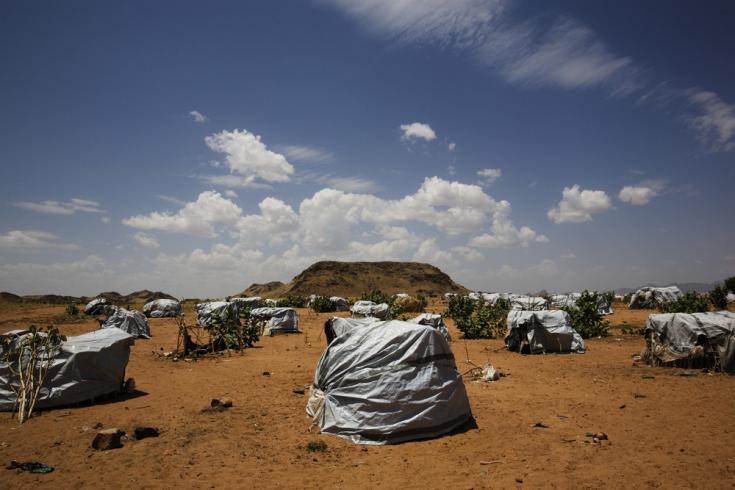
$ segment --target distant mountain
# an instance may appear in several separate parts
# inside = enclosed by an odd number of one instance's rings
[[[347,297],[356,297],[375,288],[387,293],[407,293],[413,295],[421,294],[428,296],[442,295],[447,292],[462,293],[469,292],[466,288],[453,281],[449,276],[436,267],[429,264],[412,262],[349,262],[324,261],[315,263],[293,278],[289,283],[273,282],[265,284],[254,284],[241,293],[247,296],[261,296],[275,298],[293,294],[307,296],[311,294],[332,295]]]
[[[92,297],[83,296],[79,297],[49,294],[43,295],[33,295],[19,296],[11,293],[5,292],[0,293],[0,302],[12,302],[17,303],[21,302],[30,303],[55,304],[68,304],[75,303],[80,304],[89,302],[91,299],[101,297],[106,299],[112,304],[122,306],[133,303],[147,302],[156,299],[177,299],[174,297],[162,292],[154,292],[147,290],[142,290],[125,295],[115,292],[104,292]]]

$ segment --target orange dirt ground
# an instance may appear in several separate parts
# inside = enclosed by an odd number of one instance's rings
[[[137,340],[126,373],[135,378],[138,396],[42,412],[20,427],[8,413],[0,414],[0,462],[37,460],[57,468],[52,474],[36,475],[0,469],[0,488],[46,487],[173,488],[506,488],[519,486],[577,488],[735,488],[734,415],[735,378],[728,375],[673,376],[682,370],[632,366],[631,357],[644,347],[641,336],[617,334],[587,341],[587,354],[524,356],[504,351],[502,340],[456,341],[452,344],[460,371],[468,371],[467,356],[477,365],[489,362],[508,376],[492,384],[465,380],[476,424],[448,436],[393,446],[362,446],[312,430],[304,409],[307,397],[292,390],[310,383],[317,360],[325,345],[322,324],[329,315],[300,310],[303,333],[265,338],[243,354],[193,362],[173,362],[152,353],[174,350],[178,330],[173,319],[151,319],[152,340]],[[90,446],[97,422],[131,432],[136,425],[158,426],[162,431],[159,438],[125,441],[122,449],[96,453]],[[64,307],[0,304],[0,332],[50,321],[63,313]],[[650,311],[625,311],[620,311],[609,319],[612,325],[642,326]],[[222,413],[202,413],[213,397],[231,397],[234,407]],[[80,323],[60,325],[63,334],[74,335],[98,328],[94,318]],[[306,451],[305,446],[312,440],[323,440],[329,447],[324,453]],[[585,434],[600,431],[609,434],[609,442],[594,445]],[[459,339],[459,332],[450,324],[453,337]],[[532,427],[539,421],[549,428]]]

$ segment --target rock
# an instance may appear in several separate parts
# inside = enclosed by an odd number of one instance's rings
[[[159,430],[154,427],[136,427],[134,430],[134,435],[136,440],[139,440],[151,437],[159,437]]]
[[[107,429],[99,431],[92,443],[92,447],[96,450],[101,450],[99,451],[114,449],[122,447],[121,438],[124,432],[116,428]]]
[[[93,427],[95,429],[101,429],[105,426],[100,422],[97,422]]]
[[[300,387],[297,387],[292,390],[294,394],[304,395],[305,393],[305,389]]]
[[[233,403],[231,399],[225,397],[220,399],[212,399],[210,404],[211,408],[219,410],[223,410],[232,407]]]

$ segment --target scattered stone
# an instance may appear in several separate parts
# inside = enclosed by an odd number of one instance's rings
[[[305,393],[305,389],[300,387],[297,387],[292,390],[294,394],[304,395]]]
[[[538,422],[534,424],[531,426],[534,428],[547,428],[551,427],[542,422]]]
[[[205,409],[203,411],[223,411],[233,406],[233,403],[231,399],[225,397],[220,399],[215,398],[211,400],[210,405],[211,408]]]
[[[516,477],[515,480],[517,483],[522,484],[523,482],[523,478],[521,477]]]
[[[622,409],[626,408],[626,404],[624,404],[618,407],[620,408],[618,409]]]
[[[272,373],[268,371],[265,371],[261,374],[264,376],[271,376],[272,374]]]
[[[328,447],[326,443],[324,441],[320,440],[312,440],[307,444],[306,449],[311,452],[324,452],[326,451]]]
[[[159,437],[159,429],[154,427],[136,427],[134,430],[134,436],[136,440],[139,440],[151,437]]]
[[[672,373],[673,376],[688,377],[692,377],[697,376],[697,373],[693,371],[679,371]]]
[[[102,451],[120,448],[122,447],[121,438],[124,432],[116,428],[107,429],[99,431],[92,443],[92,447],[96,450]]]
[[[95,429],[101,429],[105,426],[100,422],[97,422],[93,427]]]

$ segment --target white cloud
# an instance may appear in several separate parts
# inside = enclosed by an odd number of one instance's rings
[[[456,147],[456,143],[452,142],[451,141],[448,145],[448,150],[450,151],[454,151]]]
[[[14,206],[21,209],[48,214],[63,215],[71,215],[77,212],[96,213],[103,213],[106,211],[101,209],[98,202],[86,199],[78,198],[73,198],[66,202],[51,200],[46,200],[38,203],[34,202],[19,202],[13,203]]]
[[[447,171],[450,176],[454,176],[456,173],[456,168],[454,165],[450,165],[447,167]]]
[[[602,190],[581,190],[579,186],[575,184],[571,187],[565,187],[562,193],[562,199],[557,207],[549,210],[547,214],[549,219],[556,223],[580,223],[592,220],[592,214],[599,213],[607,210],[612,207],[611,201],[608,195]]]
[[[553,260],[549,259],[544,259],[541,263],[528,267],[528,271],[533,274],[538,274],[551,276],[559,273],[559,268]]]
[[[238,199],[239,197],[237,193],[233,190],[229,189],[224,191],[224,196],[229,198],[232,199]]]
[[[696,108],[697,114],[687,118],[688,125],[696,131],[701,143],[712,151],[730,151],[735,149],[735,105],[727,103],[715,93],[701,90],[689,90],[688,95],[689,102]]]
[[[138,232],[133,235],[133,239],[140,245],[147,248],[152,248],[156,249],[160,247],[160,243],[156,238],[146,234],[142,232]]]
[[[196,110],[193,110],[189,112],[189,114],[193,119],[196,123],[202,124],[208,122],[209,118]]]
[[[171,196],[158,194],[155,197],[166,202],[172,203],[173,204],[182,205],[182,206],[186,204],[186,201],[183,200],[179,198]]]
[[[157,230],[171,232],[183,233],[200,236],[213,237],[217,235],[216,227],[221,226],[234,226],[241,217],[242,211],[238,206],[215,191],[207,191],[201,193],[195,202],[188,203],[175,214],[164,212],[154,212],[148,215],[141,215],[133,216],[123,220],[123,224],[143,230]]]
[[[286,157],[293,160],[308,163],[328,163],[334,161],[334,154],[322,149],[306,146],[292,145],[288,145],[281,148]]]
[[[101,222],[105,224],[106,224],[110,223],[111,219],[107,216],[103,216],[102,218],[101,216]]]
[[[549,241],[545,235],[539,234],[527,226],[522,226],[519,230],[510,219],[511,207],[510,203],[506,201],[500,201],[495,212],[489,233],[482,234],[471,239],[469,243],[470,246],[480,248],[505,248],[519,245],[524,248],[529,246],[532,243],[545,243]]]
[[[413,260],[423,262],[434,264],[447,264],[453,262],[453,257],[451,253],[443,250],[439,247],[435,238],[430,238],[423,241],[414,255]]]
[[[426,141],[433,141],[437,136],[433,129],[428,124],[417,122],[399,125],[402,132],[401,140],[408,141],[419,139],[422,139]]]
[[[231,175],[195,175],[194,177],[200,180],[208,186],[228,188],[257,189],[272,189],[270,185],[256,181],[255,178],[229,174]]]
[[[10,249],[22,251],[30,249],[53,248],[68,250],[75,250],[79,248],[77,245],[58,243],[59,237],[53,234],[47,232],[35,230],[12,230],[4,234],[0,234],[0,249]]]
[[[482,180],[481,183],[488,184],[492,184],[498,180],[502,175],[502,169],[487,168],[478,171],[477,174]]]
[[[232,131],[223,131],[206,137],[205,142],[213,151],[225,154],[225,162],[231,173],[240,175],[247,182],[254,182],[257,178],[270,182],[286,182],[290,180],[290,176],[294,173],[294,168],[282,154],[276,153],[268,149],[259,136],[244,130],[236,129]]]
[[[657,191],[650,187],[642,186],[625,186],[619,191],[618,198],[622,201],[634,205],[644,205],[649,203],[651,199],[657,195]]]
[[[318,181],[333,188],[347,192],[355,192],[359,193],[375,191],[381,187],[374,181],[368,178],[356,177],[341,177],[327,176]]]

